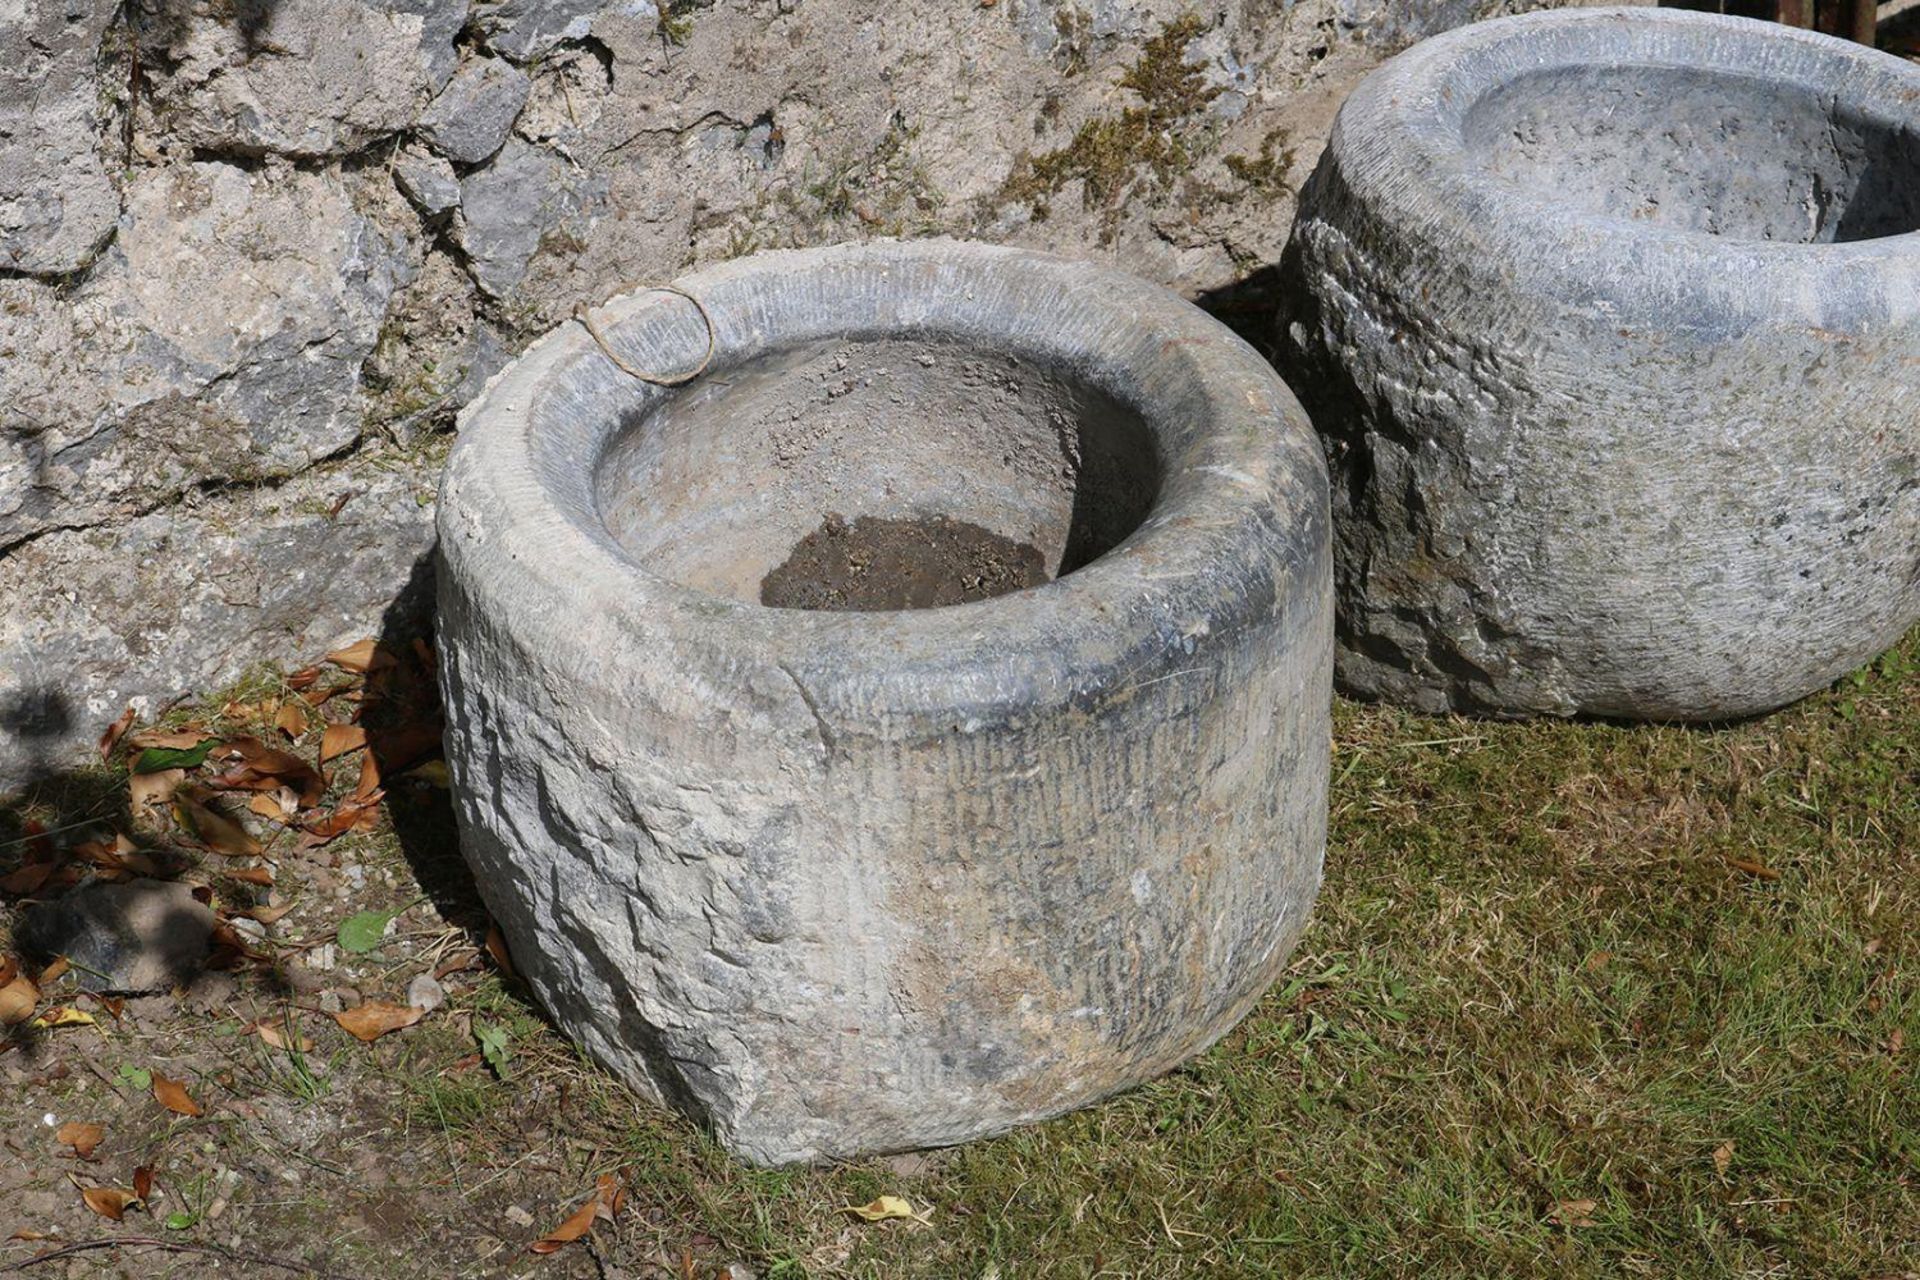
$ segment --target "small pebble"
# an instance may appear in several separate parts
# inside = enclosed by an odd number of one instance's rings
[[[443,985],[430,974],[424,973],[414,977],[407,990],[407,1001],[410,1006],[430,1012],[438,1008],[445,1002],[446,992]]]

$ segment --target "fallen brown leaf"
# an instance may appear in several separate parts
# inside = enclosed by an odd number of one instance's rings
[[[378,794],[382,791],[380,768],[374,751],[368,751],[363,756],[358,780],[351,798],[355,802],[364,803],[371,797]]]
[[[71,1147],[76,1155],[84,1159],[90,1157],[104,1138],[104,1128],[99,1124],[69,1121],[56,1130],[56,1141]]]
[[[309,824],[306,829],[308,834],[302,843],[307,845],[322,844],[350,831],[368,831],[378,825],[379,803],[384,793],[376,792],[364,800],[356,800],[350,797],[327,816]]]
[[[1736,869],[1748,875],[1767,881],[1778,881],[1782,875],[1779,871],[1753,860],[1732,857],[1728,857],[1729,864]]]
[[[255,866],[228,870],[225,873],[228,878],[242,882],[262,886],[272,886],[275,882],[273,870],[268,867]]]
[[[598,1178],[594,1192],[572,1214],[550,1233],[530,1246],[530,1252],[539,1255],[550,1254],[587,1234],[598,1219],[611,1220],[625,1198],[613,1174],[603,1174]]]
[[[131,1190],[105,1187],[81,1187],[82,1195],[86,1206],[100,1216],[119,1222],[127,1209],[141,1203],[141,1197]]]
[[[280,793],[260,792],[249,798],[248,810],[256,815],[286,825],[291,823],[296,815],[284,803]]]
[[[134,708],[130,703],[119,718],[105,729],[98,741],[99,754],[102,761],[108,760],[122,736],[130,729],[135,717]]]
[[[132,775],[128,780],[130,806],[136,811],[145,807],[163,804],[169,800],[174,792],[185,780],[187,772],[184,768],[172,768],[149,773]]]
[[[190,1097],[182,1083],[154,1071],[152,1075],[152,1093],[155,1100],[168,1110],[190,1117],[198,1117],[204,1114],[202,1107]]]
[[[506,942],[497,925],[490,922],[485,942],[487,952],[504,974],[510,978],[515,976],[515,971]]]
[[[31,1017],[39,999],[39,993],[35,984],[24,976],[16,976],[4,986],[0,986],[0,1025],[16,1025],[26,1021]]]
[[[364,674],[371,670],[394,666],[395,662],[393,654],[382,647],[372,638],[366,638],[326,656],[326,661],[356,674]]]
[[[282,704],[275,717],[275,726],[290,739],[297,739],[304,735],[308,728],[309,720],[304,700],[291,700]]]
[[[43,969],[36,980],[39,987],[43,990],[50,986],[71,969],[71,963],[65,955],[58,956]]]
[[[288,676],[285,681],[288,687],[296,691],[304,690],[313,684],[320,674],[320,667],[312,666],[303,669]]]
[[[1554,1205],[1548,1215],[1549,1222],[1570,1227],[1592,1227],[1598,1225],[1591,1216],[1598,1203],[1590,1199],[1578,1199],[1559,1202]]]
[[[314,1042],[296,1029],[290,1037],[281,1022],[262,1019],[243,1028],[243,1033],[249,1032],[257,1035],[264,1043],[281,1050],[296,1049],[300,1052],[312,1052],[315,1047]]]
[[[155,728],[141,730],[127,734],[125,741],[131,747],[142,749],[154,747],[173,750],[186,750],[197,746],[212,736],[201,727],[192,726],[179,730],[166,730]]]
[[[57,864],[50,862],[36,862],[27,864],[0,878],[0,892],[22,896],[37,892],[58,869]]]
[[[424,724],[376,731],[372,737],[373,750],[379,756],[382,768],[391,773],[402,771],[430,755],[439,754],[444,744],[444,734],[441,726]]]
[[[291,909],[291,903],[273,906],[258,906],[236,911],[234,914],[250,918],[264,925],[272,925],[285,916]]]
[[[1725,1141],[1713,1150],[1712,1161],[1717,1174],[1724,1177],[1728,1171],[1734,1152],[1734,1143]]]
[[[372,1042],[392,1032],[415,1024],[425,1016],[427,1010],[377,1001],[365,1001],[356,1007],[331,1015],[340,1026],[350,1034],[365,1042]]]
[[[356,724],[328,724],[323,732],[319,758],[322,764],[338,756],[365,747],[367,740],[367,733],[364,727]]]
[[[175,815],[182,825],[211,850],[229,856],[250,856],[260,854],[262,846],[240,824],[213,808],[204,796],[186,794],[174,798]]]
[[[133,1190],[138,1199],[144,1202],[150,1197],[154,1175],[154,1171],[151,1166],[144,1165],[136,1167],[134,1173],[133,1184]]]

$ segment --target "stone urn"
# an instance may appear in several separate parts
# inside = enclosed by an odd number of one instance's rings
[[[1065,1111],[1166,1071],[1225,1034],[1279,973],[1317,892],[1325,833],[1332,639],[1328,504],[1322,451],[1296,401],[1259,355],[1194,307],[1136,278],[1032,253],[935,240],[760,254],[617,300],[542,339],[467,409],[440,494],[439,627],[450,761],[464,850],[522,974],[564,1031],[646,1094],[687,1110],[748,1161],[777,1164],[955,1143]]]
[[[1863,47],[1780,25],[1666,9],[1567,9],[1483,22],[1422,43],[1371,74],[1343,106],[1322,163],[1303,195],[1285,267],[1279,362],[1329,444],[1334,490],[1339,678],[1352,691],[1429,710],[1719,721],[1764,712],[1813,692],[1884,650],[1920,617],[1920,67]]]

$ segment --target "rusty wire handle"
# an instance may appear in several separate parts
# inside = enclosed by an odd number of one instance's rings
[[[655,374],[636,368],[615,351],[593,318],[591,306],[584,302],[578,304],[573,313],[608,360],[623,372],[638,380],[659,386],[672,387],[683,385],[700,376],[710,365],[716,350],[717,332],[711,315],[700,299],[690,292],[674,284],[651,284],[640,287],[646,291],[666,292],[681,296],[694,304],[705,324],[707,339],[706,349],[699,362],[693,369],[683,374]]]

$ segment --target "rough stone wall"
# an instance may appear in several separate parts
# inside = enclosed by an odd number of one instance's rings
[[[16,0],[0,10],[0,560],[0,790],[76,753],[129,700],[149,714],[169,698],[376,628],[430,546],[431,506],[421,505],[454,410],[510,355],[584,301],[755,249],[886,235],[958,234],[1102,259],[1227,307],[1252,305],[1286,237],[1294,198],[1345,90],[1385,53],[1431,31],[1520,5],[1513,0],[906,0],[885,6],[818,0],[496,0]]]

